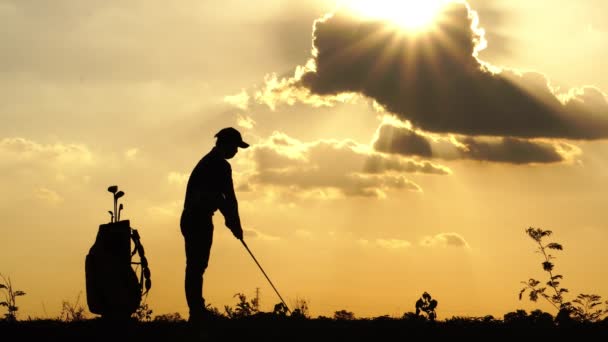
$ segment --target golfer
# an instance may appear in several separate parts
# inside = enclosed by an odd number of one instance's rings
[[[216,146],[200,160],[194,168],[189,178],[186,191],[184,206],[180,221],[181,232],[184,238],[186,258],[185,283],[185,293],[189,311],[189,322],[194,323],[203,322],[206,316],[206,309],[203,294],[203,275],[208,265],[213,235],[213,228],[212,217],[215,211],[219,209],[225,219],[225,224],[239,241],[243,239],[243,232],[239,216],[238,205],[233,185],[231,166],[227,160],[233,158],[240,148],[246,148],[250,146],[243,141],[240,132],[231,127],[220,130],[216,135]]]

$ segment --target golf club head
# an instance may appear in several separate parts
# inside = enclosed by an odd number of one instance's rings
[[[122,203],[119,206],[117,217],[117,221],[120,221],[121,214],[121,210],[122,211],[124,207]]]
[[[113,185],[109,187],[108,186],[108,191],[114,194],[118,191],[118,187],[117,185]]]
[[[124,196],[124,192],[123,191],[119,191],[114,195],[116,200],[117,199],[118,199]]]

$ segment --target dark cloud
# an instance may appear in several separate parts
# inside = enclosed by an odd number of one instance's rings
[[[467,138],[464,142],[469,150],[463,154],[466,158],[483,161],[502,162],[516,164],[543,163],[549,163],[560,162],[564,160],[561,154],[555,148],[553,144],[532,142],[520,139],[510,138],[502,138],[496,142],[483,142],[477,141],[473,138]]]
[[[450,174],[448,168],[425,161],[420,162],[397,156],[386,156],[370,150],[365,146],[351,141],[321,140],[308,143],[304,143],[276,131],[267,141],[254,145],[248,153],[255,166],[254,171],[247,180],[249,184],[273,185],[300,193],[329,189],[347,196],[381,197],[389,190],[399,190],[420,191],[419,186],[405,177],[406,173]]]
[[[484,28],[485,32],[485,37],[488,42],[488,47],[479,53],[483,60],[493,61],[497,60],[500,61],[513,55],[513,39],[508,33],[508,25],[513,25],[512,20],[518,16],[517,12],[512,7],[501,4],[501,0],[467,0],[470,5],[478,14],[480,21],[479,26]]]
[[[382,125],[379,130],[379,134],[373,145],[375,150],[382,152],[397,153],[404,155],[409,155],[425,157],[432,157],[431,145],[424,136],[418,135],[414,131],[403,128],[399,128],[391,125]]]
[[[560,100],[549,86],[545,76],[537,73],[520,73],[509,70],[498,72],[476,58],[476,49],[483,40],[482,33],[474,28],[474,20],[465,4],[453,3],[446,6],[434,30],[416,34],[406,32],[385,21],[362,19],[344,11],[316,21],[313,41],[316,51],[314,58],[317,69],[306,71],[295,85],[303,86],[316,95],[333,95],[348,92],[360,93],[374,99],[388,111],[426,131],[441,133],[456,133],[471,136],[504,136],[522,138],[543,138],[598,139],[608,137],[608,104],[604,95],[595,88],[587,87],[566,95]]]
[[[418,162],[411,160],[402,160],[379,155],[380,154],[370,154],[365,160],[363,167],[363,172],[370,174],[380,174],[389,171],[432,174],[445,175],[450,174],[450,170],[445,167],[439,166],[427,161]]]
[[[447,160],[456,159],[465,159],[516,164],[547,163],[561,162],[567,159],[560,153],[560,149],[564,149],[561,144],[535,141],[509,137],[493,138],[482,138],[466,137],[460,138],[457,144],[452,142],[448,139],[442,142],[435,142],[423,135],[404,127],[400,127],[384,124],[378,129],[378,134],[373,146],[377,151],[408,156],[422,156],[426,158],[435,158]]]

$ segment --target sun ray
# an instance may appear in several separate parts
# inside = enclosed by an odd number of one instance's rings
[[[409,31],[423,31],[431,27],[441,8],[449,0],[351,0],[344,0],[343,5],[357,13],[365,17],[376,19],[389,20]]]

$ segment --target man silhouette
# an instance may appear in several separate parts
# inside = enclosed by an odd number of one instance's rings
[[[213,229],[212,216],[218,208],[225,218],[225,224],[237,239],[242,240],[243,234],[238,211],[238,205],[233,186],[231,167],[227,160],[235,156],[239,148],[246,148],[250,145],[244,142],[240,133],[232,127],[221,129],[215,136],[217,140],[214,148],[199,161],[193,170],[189,178],[185,196],[184,207],[180,221],[181,232],[184,238],[186,257],[185,284],[185,293],[189,311],[189,322],[195,323],[204,321],[206,310],[203,294],[203,274],[208,265],[213,235]]]

